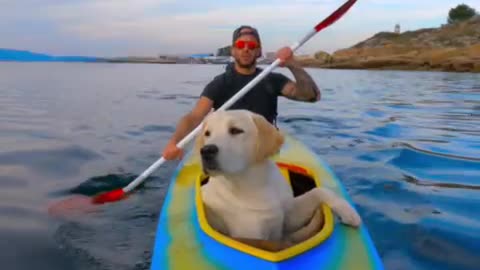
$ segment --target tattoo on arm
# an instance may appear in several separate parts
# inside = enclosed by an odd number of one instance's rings
[[[290,70],[294,77],[296,81],[295,83],[291,82],[287,84],[283,90],[284,95],[288,98],[298,100],[305,101],[309,101],[313,102],[319,100],[320,96],[320,91],[318,87],[310,75],[297,63],[292,61],[285,66]]]

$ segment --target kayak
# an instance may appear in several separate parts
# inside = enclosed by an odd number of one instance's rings
[[[206,219],[199,190],[206,179],[201,168],[199,155],[189,152],[179,164],[174,172],[160,212],[152,253],[151,270],[170,269],[320,269],[324,270],[333,269],[337,270],[344,269],[384,269],[379,255],[367,230],[363,224],[358,228],[353,228],[339,222],[329,207],[323,205],[321,210],[324,215],[324,221],[319,231],[309,239],[290,247],[281,250],[271,251],[263,249],[237,241],[212,229]],[[342,184],[325,162],[303,144],[287,133],[281,151],[272,157],[291,186],[295,195],[304,192],[313,187],[322,185],[332,190],[352,203]]]

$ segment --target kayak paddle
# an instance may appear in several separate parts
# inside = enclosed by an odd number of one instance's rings
[[[147,177],[155,170],[166,161],[163,156],[162,156],[133,181],[123,188],[105,192],[96,196],[91,200],[96,204],[100,204],[122,200]],[[357,0],[349,0],[340,7],[329,16],[318,24],[299,41],[293,44],[290,48],[294,52],[318,32],[332,24],[344,15]],[[277,59],[265,69],[256,77],[246,85],[217,110],[225,110],[242,97],[269,73],[280,64],[280,59]],[[177,144],[177,148],[182,148],[197,135],[201,128],[202,123],[201,123]]]

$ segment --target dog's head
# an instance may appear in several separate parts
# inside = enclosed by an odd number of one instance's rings
[[[204,171],[211,175],[216,173],[227,174],[231,174],[240,173],[255,163],[264,161],[279,151],[284,141],[283,135],[270,123],[262,116],[246,110],[228,110],[214,112],[207,116],[204,122],[202,129],[196,140],[196,149],[200,154]]]

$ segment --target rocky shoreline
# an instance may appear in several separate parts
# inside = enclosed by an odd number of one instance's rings
[[[439,28],[423,29],[403,33],[381,32],[366,40],[361,42],[350,48],[339,50],[330,55],[321,51],[311,56],[298,56],[297,60],[304,66],[309,67],[340,69],[410,70],[465,72],[473,72],[480,73],[480,18],[476,17],[468,21],[451,25],[445,25]]]
[[[298,59],[301,64],[306,67],[326,68],[335,69],[364,69],[397,70],[441,71],[464,72],[473,72],[480,73],[480,44],[466,49],[460,49],[450,48],[433,50],[427,49],[422,53],[418,49],[416,53],[401,55],[399,54],[387,56],[379,56],[379,52],[374,52],[368,55],[361,54],[360,56],[355,55],[340,57],[335,54],[326,60],[311,58],[304,58]],[[456,56],[449,56],[450,55],[458,55]]]

